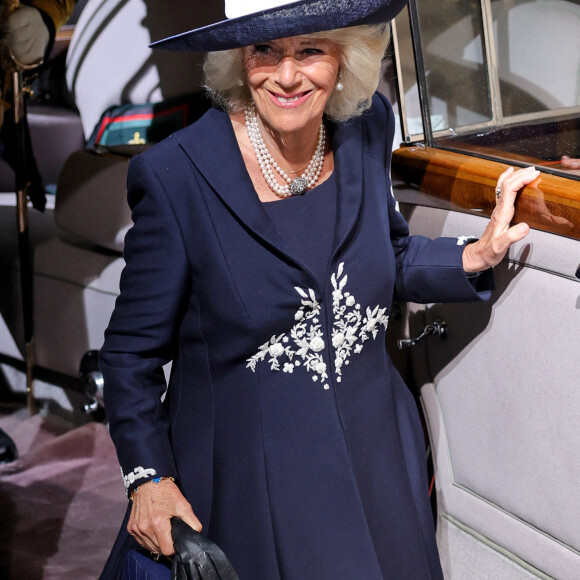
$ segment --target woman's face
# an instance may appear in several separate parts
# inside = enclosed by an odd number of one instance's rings
[[[282,134],[304,130],[306,128],[318,128],[327,102],[335,86],[340,66],[340,52],[339,45],[329,39],[308,38],[299,36],[270,41],[245,48],[243,60],[247,82],[261,120],[269,129]]]

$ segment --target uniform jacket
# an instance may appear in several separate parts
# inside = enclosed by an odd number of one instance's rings
[[[421,302],[474,300],[479,297],[461,269],[462,240],[411,237],[391,194],[389,171],[394,118],[387,100],[376,94],[371,109],[358,119],[328,127],[334,153],[338,198],[334,244],[324,280],[318,280],[289,252],[259,201],[243,162],[228,115],[214,108],[197,122],[132,161],[129,176],[129,199],[135,224],[127,235],[121,290],[101,354],[106,409],[128,492],[152,476],[174,476],[210,537],[222,547],[243,580],[435,578],[441,577],[426,490],[423,437],[412,397],[393,367],[385,348],[385,335],[393,299]],[[174,362],[167,394],[162,368],[170,359]],[[103,577],[113,577],[111,564]]]

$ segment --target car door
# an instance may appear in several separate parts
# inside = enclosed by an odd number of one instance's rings
[[[542,172],[540,178],[525,188],[518,197],[514,222],[525,221],[533,228],[527,237],[512,247],[503,262],[495,269],[495,291],[489,301],[473,304],[403,304],[396,329],[408,338],[431,335],[395,355],[423,409],[434,464],[437,505],[437,538],[446,579],[580,579],[580,172],[572,167],[580,154],[580,3],[560,0],[486,0],[471,2],[417,0],[394,22],[393,31],[404,145],[393,154],[393,190],[401,211],[409,221],[411,233],[431,236],[480,236],[495,204],[495,180],[506,167],[536,165]]]

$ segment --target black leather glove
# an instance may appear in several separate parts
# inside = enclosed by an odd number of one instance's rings
[[[172,536],[174,544],[175,554],[172,567],[172,580],[239,580],[236,573],[225,555],[217,545],[197,532],[179,518],[173,516],[171,520],[172,528]]]

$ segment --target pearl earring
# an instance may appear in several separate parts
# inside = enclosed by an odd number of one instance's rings
[[[336,91],[340,91],[344,90],[344,85],[341,80],[339,75],[338,81],[335,86]]]

